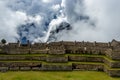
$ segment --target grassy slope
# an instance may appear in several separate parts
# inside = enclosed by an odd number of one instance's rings
[[[115,78],[109,77],[106,73],[102,72],[87,71],[80,71],[66,72],[37,72],[30,71],[26,72],[14,72],[0,73],[0,80],[120,80],[120,78]]]

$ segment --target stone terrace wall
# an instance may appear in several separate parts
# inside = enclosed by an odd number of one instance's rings
[[[105,71],[109,76],[114,77],[120,77],[120,70],[113,69],[109,69],[104,66],[103,71],[104,69],[104,73]]]
[[[58,63],[56,62],[60,63],[63,63],[68,62],[68,57],[64,56],[49,56],[46,58],[46,62]]]
[[[15,55],[11,56],[13,55],[9,56],[8,55],[6,56],[2,56],[1,54],[0,59],[0,61],[22,61],[27,60],[31,60],[35,61],[33,60],[38,61],[46,61],[46,56],[19,56],[21,55],[13,56]]]
[[[103,65],[93,64],[82,64],[78,63],[74,63],[72,64],[73,68],[73,69],[78,70],[82,70],[95,71],[103,71],[103,67],[105,67]]]
[[[94,42],[76,42],[62,41],[60,42],[52,42],[48,44],[46,43],[38,43],[25,45],[21,45],[17,43],[10,43],[1,47],[0,48],[0,71],[4,72],[8,70],[15,71],[21,70],[22,71],[36,70],[39,71],[63,71],[82,70],[87,70],[100,71],[104,71],[110,75],[111,76],[120,76],[120,56],[120,42],[114,41],[108,43]],[[32,56],[29,55],[34,55]],[[14,54],[16,55],[13,55]],[[95,56],[92,56],[93,55]]]
[[[21,45],[17,43],[10,43],[5,47],[2,48],[4,54],[6,52],[8,54],[39,54],[43,53],[44,55],[44,53],[49,54],[47,53],[52,54],[63,53],[61,54],[68,53],[80,53],[78,54],[83,53],[87,53],[91,54],[89,53],[96,54],[105,54],[106,48],[107,50],[110,46],[109,44],[111,43],[100,43],[92,42],[94,43],[90,42],[75,42],[77,41],[73,42],[66,42],[68,41],[64,42],[63,41],[59,42],[53,42],[48,44],[46,43],[36,43],[32,45],[33,44],[31,44],[24,46]]]
[[[72,65],[57,65],[53,64],[55,65],[42,65],[42,70],[47,71],[72,71]]]
[[[114,60],[120,60],[120,48],[116,47],[118,48],[114,48],[108,49],[104,52],[107,54],[104,54]]]
[[[91,57],[79,56],[68,56],[68,60],[70,61],[79,62],[103,62],[104,59],[101,57]]]

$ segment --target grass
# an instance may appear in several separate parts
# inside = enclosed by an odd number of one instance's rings
[[[107,75],[106,73],[102,72],[88,71],[79,71],[65,72],[60,71],[62,72],[39,72],[35,71],[37,72],[33,71],[29,71],[27,72],[14,72],[0,73],[0,80],[120,80],[120,78],[113,78]]]

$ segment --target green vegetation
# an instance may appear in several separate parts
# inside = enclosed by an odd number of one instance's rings
[[[4,40],[3,38],[1,41],[2,44],[5,44],[6,42],[5,38]]]
[[[0,73],[0,80],[120,80],[120,78],[113,78],[107,75],[106,73],[102,72],[87,71],[78,71],[64,72],[61,71],[59,72],[54,71],[56,72],[47,72],[49,71],[45,72],[39,72],[35,71],[37,72],[31,71],[27,71],[29,72],[14,72]]]

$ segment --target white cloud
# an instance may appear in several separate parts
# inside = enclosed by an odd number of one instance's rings
[[[119,20],[120,22],[120,15],[119,17],[120,11],[120,1],[116,0],[68,0],[70,1],[66,0],[64,2],[65,7],[65,11],[67,16],[68,21],[70,22],[73,27],[73,29],[69,34],[65,34],[65,38],[63,35],[61,38],[61,39],[70,40],[78,40],[95,41],[110,41],[114,38],[120,40],[120,34],[119,29],[120,31],[120,25]],[[81,21],[80,16],[88,16],[89,20],[82,19]],[[66,36],[69,36],[69,38],[67,37],[66,39]]]
[[[52,1],[53,0],[41,0],[45,3],[48,3]]]
[[[119,17],[120,11],[120,1],[118,0],[1,0],[0,3],[0,39],[4,38],[8,40],[9,41],[15,41],[16,39],[17,38],[26,36],[29,39],[36,42],[41,40],[42,41],[43,41],[49,38],[49,35],[47,38],[46,34],[47,36],[50,32],[51,31],[56,29],[59,25],[60,23],[65,21],[66,22],[70,23],[72,27],[72,30],[64,30],[59,33],[56,33],[55,37],[57,37],[57,40],[78,40],[83,41],[81,40],[90,41],[110,41],[114,38],[118,40],[120,40],[120,31],[119,33],[120,27],[120,15]],[[18,27],[19,27],[23,28],[19,25],[27,24],[28,23],[34,23],[36,27],[35,28],[28,26],[27,28],[29,31],[29,33],[23,29],[21,29],[21,34],[23,34],[21,37],[18,33]]]
[[[23,14],[19,12],[13,12],[8,8],[6,7],[6,3],[5,3],[2,1],[0,1],[0,12],[1,10],[0,15],[0,39],[4,38],[8,40],[9,41],[15,41],[15,37],[19,37],[17,33],[16,32],[16,28],[19,24],[24,22],[25,18],[25,14]]]
[[[0,39],[4,38],[8,40],[6,41],[14,41],[12,42],[16,41],[16,38],[22,37],[26,36],[29,40],[33,41],[37,39],[38,37],[38,39],[42,39],[41,35],[43,35],[43,38],[47,30],[48,26],[52,19],[53,19],[59,15],[58,8],[60,8],[60,6],[57,6],[60,4],[60,0],[56,1],[56,0],[55,1],[51,0],[11,0],[13,1],[9,0],[5,0],[0,1],[0,11],[1,9],[0,18]],[[23,29],[21,29],[21,33],[22,35],[21,37],[19,33],[18,35],[18,29],[19,27],[23,28],[19,25],[27,25],[27,23],[34,23],[36,27],[35,28],[31,27],[28,26],[29,33]],[[54,6],[54,10],[53,8]]]
[[[58,11],[60,9],[60,5],[58,3],[57,5],[53,5],[52,8],[53,10]]]

